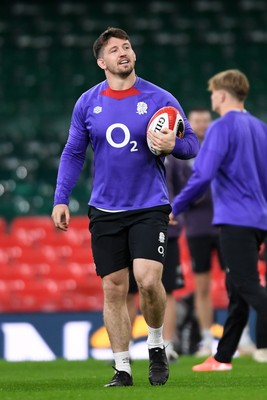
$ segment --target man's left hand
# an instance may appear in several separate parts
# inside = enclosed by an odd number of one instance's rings
[[[162,128],[161,132],[148,131],[148,137],[151,141],[151,146],[152,144],[153,148],[159,151],[164,154],[170,154],[172,151],[175,145],[176,140],[176,136],[175,132],[167,128]]]

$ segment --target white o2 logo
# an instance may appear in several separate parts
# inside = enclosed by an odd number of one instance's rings
[[[119,148],[125,147],[129,142],[132,146],[130,150],[131,152],[138,151],[137,144],[137,142],[135,141],[130,141],[130,132],[127,126],[123,124],[119,123],[114,123],[116,124],[113,124],[107,129],[106,134],[106,138],[108,142],[112,147]],[[124,139],[123,141],[119,143],[115,142],[114,141],[112,137],[113,130],[117,128],[120,128],[124,133]]]
[[[158,245],[158,253],[164,257],[164,247],[160,245],[159,247]]]

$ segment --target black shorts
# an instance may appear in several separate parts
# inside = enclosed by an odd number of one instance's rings
[[[164,263],[166,255],[167,239],[167,231],[171,209],[170,205],[164,205],[140,210],[117,212],[113,213],[109,212],[104,212],[93,207],[89,207],[88,215],[90,220],[89,229],[91,233],[92,249],[97,275],[104,276],[127,267],[131,267],[134,259],[139,258],[149,259]]]
[[[194,273],[202,273],[210,271],[212,266],[212,252],[217,251],[220,266],[223,271],[225,269],[225,265],[220,248],[219,237],[216,235],[202,235],[204,236],[188,237],[187,236],[187,240],[191,258],[192,265],[192,269]]]
[[[167,293],[172,293],[174,290],[179,289],[184,287],[184,278],[182,268],[180,261],[180,254],[178,242],[178,238],[172,238],[168,239],[167,246],[167,252],[163,271],[162,282]],[[131,269],[129,277],[129,293],[136,294],[138,290],[136,282],[132,271]]]

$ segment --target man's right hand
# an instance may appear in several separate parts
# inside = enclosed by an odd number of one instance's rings
[[[68,228],[70,220],[70,214],[68,206],[65,204],[58,204],[54,206],[51,217],[54,223],[55,227],[61,230],[66,231],[68,230]]]

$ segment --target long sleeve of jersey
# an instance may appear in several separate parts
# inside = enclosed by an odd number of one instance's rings
[[[187,210],[198,200],[204,195],[215,175],[227,151],[227,140],[217,133],[212,135],[208,132],[197,156],[193,167],[192,174],[183,190],[174,199],[172,203],[172,211],[175,216],[182,212]]]
[[[172,205],[172,211],[174,215],[177,215],[184,211],[188,210],[192,205],[204,195],[216,173],[218,166],[218,162],[219,158],[217,153],[208,151],[204,153],[201,148],[193,168],[193,174],[189,179],[186,185],[179,195],[174,198]]]
[[[185,117],[184,123],[185,121],[185,134],[183,138],[181,139],[176,137],[176,141],[175,146],[171,154],[175,157],[177,158],[187,160],[185,159],[190,159],[196,156],[199,150],[200,146],[199,140],[195,133],[193,131],[191,127],[186,118]]]
[[[82,169],[84,163],[86,151],[89,141],[88,136],[83,132],[81,132],[70,129],[68,140],[63,150],[60,160],[57,181],[54,203],[54,205],[59,204],[69,204],[69,197],[78,179]]]

